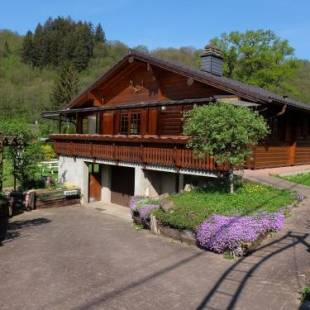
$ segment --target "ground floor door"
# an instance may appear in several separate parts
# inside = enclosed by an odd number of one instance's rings
[[[111,202],[117,204],[125,206],[129,206],[130,197],[134,196],[134,168],[116,166],[112,166],[111,181]]]
[[[88,165],[89,173],[89,202],[100,201],[101,199],[101,168],[99,164],[94,164],[92,163]]]

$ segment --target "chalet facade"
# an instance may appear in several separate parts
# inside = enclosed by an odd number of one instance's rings
[[[197,159],[186,145],[188,138],[182,134],[183,119],[184,113],[197,105],[207,104],[211,102],[222,101],[237,105],[247,106],[258,111],[267,119],[271,129],[271,133],[268,139],[254,149],[253,155],[246,164],[251,169],[304,164],[310,164],[310,105],[294,101],[259,88],[244,84],[222,76],[222,55],[215,47],[207,47],[201,61],[202,65],[201,70],[195,70],[136,51],[132,51],[79,95],[63,110],[44,113],[44,117],[57,120],[61,123],[70,120],[75,126],[75,134],[55,134],[50,137],[59,156],[59,176],[62,181],[69,182],[81,187],[84,201],[100,200],[124,205],[128,205],[129,197],[135,195],[154,196],[167,192],[177,192],[188,183],[202,182],[204,177],[215,177],[228,169],[223,165],[217,165],[212,158]]]

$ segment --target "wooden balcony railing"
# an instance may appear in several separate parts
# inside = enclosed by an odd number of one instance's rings
[[[186,148],[186,137],[156,137],[152,136],[144,137],[104,136],[96,135],[53,135],[50,137],[54,144],[56,153],[59,155],[117,161],[127,162],[140,164],[157,165],[175,168],[195,169],[213,171],[226,171],[228,167],[217,165],[214,161],[212,157],[207,157],[203,159],[198,159],[190,149]]]

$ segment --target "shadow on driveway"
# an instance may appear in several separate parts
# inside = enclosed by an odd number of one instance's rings
[[[239,298],[248,281],[254,274],[260,266],[278,254],[300,244],[304,245],[307,251],[310,252],[310,245],[306,240],[309,234],[301,234],[293,232],[289,232],[277,240],[274,240],[260,247],[249,256],[241,258],[221,274],[218,279],[197,307],[196,309],[234,309]],[[184,259],[174,264],[157,271],[135,281],[126,286],[118,288],[114,290],[75,308],[81,310],[92,308],[101,307],[106,303],[113,299],[117,298],[129,290],[142,286],[148,282],[167,273],[176,268],[186,268],[186,264],[187,264],[204,253],[201,252]],[[216,302],[221,304],[220,308],[216,308],[213,306],[214,298]],[[224,287],[227,287],[228,281],[230,285],[230,292],[224,292]],[[235,277],[237,272],[238,277]]]
[[[242,257],[222,274],[214,285],[201,302],[197,308],[198,310],[205,309],[214,309],[210,304],[216,299],[217,300],[224,299],[226,304],[227,305],[221,309],[234,309],[235,306],[240,296],[248,281],[254,274],[259,267],[274,256],[295,246],[298,244],[304,245],[306,251],[310,252],[310,244],[305,240],[309,235],[308,233],[302,234],[289,231],[289,232],[280,238],[260,247],[249,256]],[[223,288],[227,286],[228,282],[231,288],[229,293],[225,293]],[[239,279],[241,273],[241,279],[236,280],[234,271],[239,274]]]
[[[38,226],[49,223],[52,221],[50,220],[42,217],[29,220],[18,220],[10,222],[9,223],[9,219],[6,217],[1,217],[0,220],[0,246],[2,246],[7,242],[11,241],[21,236],[23,230],[31,227]]]

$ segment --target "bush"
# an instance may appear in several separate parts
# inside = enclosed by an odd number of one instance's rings
[[[212,156],[217,164],[228,164],[229,170],[230,192],[234,193],[233,170],[237,167],[242,167],[252,153],[252,147],[267,135],[269,131],[266,121],[260,114],[245,107],[238,107],[228,103],[220,103],[222,102],[196,107],[186,113],[184,128],[184,134],[191,137],[187,146],[193,149],[194,153],[199,157]]]
[[[45,161],[49,161],[54,159],[58,157],[57,156],[52,145],[50,144],[43,144],[42,147],[42,152],[43,160]]]
[[[261,236],[269,232],[280,230],[284,223],[284,214],[279,212],[280,213],[267,214],[267,213],[254,216],[230,216],[214,215],[200,225],[197,231],[196,237],[200,246],[204,248],[218,253],[222,253],[227,250],[234,251],[242,247],[242,243],[247,243],[256,241]]]
[[[310,301],[310,286],[308,286],[304,288],[301,293],[301,303],[303,303],[309,301]]]

